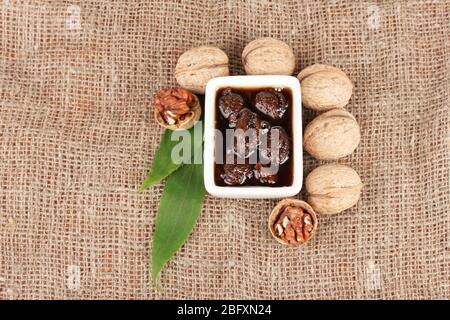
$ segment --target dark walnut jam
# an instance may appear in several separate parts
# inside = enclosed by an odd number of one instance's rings
[[[265,88],[227,88],[219,89],[216,96],[215,127],[222,136],[221,140],[216,138],[215,184],[219,186],[260,186],[279,187],[292,185],[293,180],[292,133],[292,94],[289,89]]]

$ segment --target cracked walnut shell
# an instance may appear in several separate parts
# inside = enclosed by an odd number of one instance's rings
[[[324,214],[337,214],[355,205],[359,200],[363,184],[357,172],[353,169],[347,166],[339,164],[328,164],[317,167],[306,177],[305,185],[308,195],[308,202],[314,209],[317,213]]]
[[[297,77],[300,81],[302,94],[302,102],[305,107],[318,111],[324,111],[336,108],[344,108],[348,103],[352,94],[354,85],[345,73],[340,69],[333,66],[320,64],[315,64],[302,70]]]
[[[317,217],[312,207],[307,203],[303,201],[295,199],[283,199],[276,205],[269,216],[268,226],[271,233],[275,240],[285,245],[294,246],[302,245],[311,239],[315,233],[317,228]]]
[[[155,120],[163,127],[172,130],[179,130],[188,129],[194,126],[195,122],[199,120],[201,115],[201,107],[197,96],[182,88],[167,88],[159,91],[153,95],[154,112]]]
[[[315,158],[319,160],[335,160],[349,155],[358,147],[360,140],[360,127],[353,115],[343,109],[333,109],[318,116],[309,123],[305,129],[303,139],[303,146],[306,151]]]
[[[220,48],[209,46],[201,46],[189,50],[185,52],[179,57],[175,70],[175,77],[179,85],[184,88],[203,95],[205,92],[207,82],[213,78],[229,75],[229,69],[228,64],[229,60],[227,55]]]
[[[290,75],[293,73],[295,66],[295,57],[292,48],[284,42],[273,38],[261,38],[252,41],[245,47],[242,53],[242,60],[245,70],[248,75]]]

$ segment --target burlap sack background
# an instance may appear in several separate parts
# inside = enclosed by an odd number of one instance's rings
[[[0,299],[47,298],[77,299],[82,298],[241,298],[283,299],[368,298],[449,298],[449,143],[449,1],[390,2],[242,1],[70,1],[3,1],[0,5],[0,187]],[[355,82],[356,88],[348,108],[361,123],[363,141],[355,154],[343,160],[359,172],[365,184],[362,200],[355,208],[335,217],[320,217],[319,233],[311,243],[300,249],[286,249],[272,240],[266,228],[267,216],[276,200],[226,200],[207,197],[202,216],[189,241],[170,263],[160,279],[164,292],[156,292],[149,277],[151,240],[162,184],[139,196],[137,190],[151,163],[162,132],[152,119],[149,100],[151,93],[164,86],[174,85],[173,70],[178,56],[188,48],[202,44],[212,44],[223,48],[230,57],[232,74],[243,74],[239,55],[247,42],[259,36],[274,36],[291,43],[298,59],[298,70],[315,62],[334,64],[344,69]],[[305,155],[305,175],[319,163]],[[305,112],[305,121],[312,118],[312,112]]]

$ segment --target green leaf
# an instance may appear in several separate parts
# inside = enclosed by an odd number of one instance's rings
[[[152,166],[146,178],[138,191],[142,192],[160,182],[183,165],[183,163],[174,163],[172,159],[172,151],[175,146],[180,143],[179,140],[172,141],[172,135],[174,131],[166,129],[164,133],[158,149],[155,155]],[[194,127],[188,130],[191,146],[192,157],[188,157],[191,159],[201,151],[203,136],[201,125],[202,124],[198,123]],[[187,131],[183,130],[176,133],[179,135]]]
[[[204,188],[203,179],[203,164],[193,164],[191,165],[185,165],[168,177],[160,202],[158,211],[152,248],[152,278],[155,283],[160,271],[173,255],[178,251],[188,238],[200,215],[203,204],[203,200],[206,192]]]

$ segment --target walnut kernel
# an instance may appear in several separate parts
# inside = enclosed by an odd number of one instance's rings
[[[269,217],[269,229],[274,238],[279,242],[285,245],[296,246],[301,245],[310,240],[316,231],[317,227],[317,218],[313,209],[310,205],[303,201],[295,199],[284,199],[277,204],[272,211]]]
[[[161,90],[154,94],[153,99],[153,103],[155,108],[154,113],[156,121],[162,126],[169,129],[174,130],[189,129],[200,119],[201,109],[198,98],[193,94],[182,88],[170,88]]]

